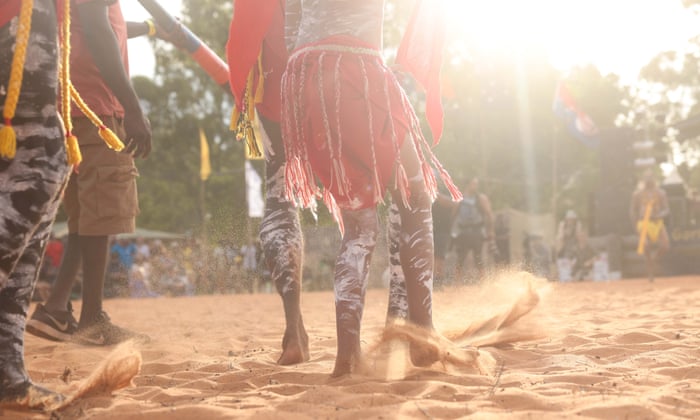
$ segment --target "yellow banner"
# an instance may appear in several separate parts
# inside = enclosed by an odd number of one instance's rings
[[[211,173],[210,157],[209,148],[206,136],[204,130],[200,127],[199,131],[200,137],[200,179],[205,182],[209,177]]]

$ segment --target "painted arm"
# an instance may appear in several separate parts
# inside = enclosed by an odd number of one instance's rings
[[[151,131],[149,122],[144,116],[138,99],[122,62],[117,40],[110,23],[108,15],[108,5],[98,0],[79,4],[77,7],[80,20],[84,29],[84,34],[88,48],[103,80],[119,101],[125,111],[124,122],[126,136],[124,140],[126,153],[134,153],[134,157],[147,157],[151,149]]]
[[[287,0],[285,12],[285,39],[288,51],[292,51],[295,48],[299,31],[299,26],[301,22],[302,12],[302,0]]]

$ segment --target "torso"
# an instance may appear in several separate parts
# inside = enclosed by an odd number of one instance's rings
[[[651,214],[651,218],[655,218],[661,209],[661,204],[664,192],[658,188],[650,189],[645,189],[638,190],[637,195],[637,216],[640,221],[644,218],[646,209],[648,204],[652,203],[653,207]]]
[[[96,114],[104,116],[115,116],[122,117],[124,113],[123,107],[114,94],[104,81],[99,70],[95,64],[86,42],[78,11],[78,6],[74,5],[71,9],[72,20],[71,25],[71,80],[85,101]],[[126,24],[118,1],[113,1],[108,7],[109,20],[116,37],[124,67],[128,74],[127,33]],[[82,112],[75,106],[72,112],[74,116],[83,116]],[[84,3],[92,0],[81,0],[76,3]]]
[[[380,49],[382,44],[382,29],[384,0],[302,0],[302,14],[296,46],[300,46],[327,38],[334,35],[349,35],[360,39]]]

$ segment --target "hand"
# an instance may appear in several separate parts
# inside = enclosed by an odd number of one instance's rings
[[[169,31],[167,31],[162,27],[156,23],[156,32],[155,37],[159,39],[170,43],[179,49],[186,49],[188,44],[188,38],[185,30],[182,24],[178,20],[175,26]]]
[[[140,112],[126,113],[124,119],[124,125],[126,133],[125,144],[125,148],[123,152],[132,154],[136,158],[145,158],[150,154],[151,148],[151,130],[150,123],[146,117]]]

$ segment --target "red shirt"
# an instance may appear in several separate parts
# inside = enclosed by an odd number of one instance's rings
[[[123,117],[124,109],[113,93],[103,80],[99,71],[93,60],[85,40],[78,12],[75,6],[93,1],[105,1],[103,0],[73,0],[73,6],[71,10],[71,81],[84,100],[95,113],[102,116],[114,116]],[[127,35],[127,29],[118,0],[108,7],[109,20],[116,37],[121,55],[122,62],[128,76]],[[72,116],[81,116],[83,115],[75,105],[72,109]]]
[[[0,0],[0,27],[4,26],[7,23],[13,18],[18,15],[20,10],[21,0]]]
[[[54,239],[49,241],[46,247],[45,254],[49,263],[50,263],[52,267],[59,267],[61,263],[62,258],[64,249],[62,242],[59,240]]]
[[[0,0],[0,27],[2,27],[16,16],[18,16],[21,8],[21,0]],[[62,0],[56,1],[57,10],[62,10],[63,4]]]

